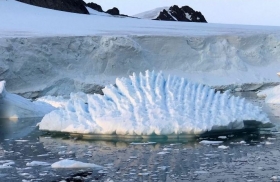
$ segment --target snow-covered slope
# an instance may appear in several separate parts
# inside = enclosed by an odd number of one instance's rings
[[[72,92],[82,91],[88,93],[98,91],[106,84],[113,83],[116,77],[126,76],[133,72],[138,72],[151,69],[184,77],[192,81],[213,86],[230,85],[226,88],[245,90],[249,88],[240,85],[253,83],[253,88],[258,88],[264,83],[279,82],[279,78],[275,74],[280,69],[280,27],[249,26],[229,25],[170,22],[163,22],[130,18],[118,18],[110,16],[90,15],[84,15],[51,10],[28,5],[11,0],[0,1],[0,80],[7,80],[7,91],[23,94],[27,97],[36,97],[48,94],[53,95],[66,95]]]
[[[156,18],[163,9],[167,10],[170,8],[168,7],[161,7],[157,8],[147,11],[137,14],[131,16],[136,17],[143,19],[151,19],[149,20]]]
[[[5,81],[0,81],[0,118],[8,118],[12,119],[23,118],[37,117],[41,117],[55,109],[55,108],[50,105],[43,102],[32,102],[20,96],[13,94],[10,93],[5,90]]]
[[[44,130],[81,133],[132,135],[150,135],[154,134],[158,135],[181,134],[199,134],[207,131],[223,129],[243,129],[246,120],[268,123],[269,119],[260,108],[244,101],[245,100],[232,96],[227,93],[220,93],[206,86],[189,82],[186,79],[170,76],[166,79],[162,73],[157,74],[147,71],[145,75],[139,74],[139,76],[134,74],[128,79],[126,78],[116,79],[116,86],[111,85],[107,86],[103,89],[104,95],[73,94],[66,107],[54,111],[46,115],[39,125],[39,129]]]
[[[200,36],[234,34],[244,35],[245,34],[249,35],[252,33],[270,33],[279,31],[280,27],[247,26],[213,24],[209,25],[203,25],[194,23],[190,24],[184,24],[176,22],[161,22],[149,20],[144,20],[132,18],[117,18],[108,16],[100,16],[76,14],[42,8],[22,3],[12,0],[5,1],[0,1],[0,20],[1,24],[0,29],[0,37],[19,37],[42,36],[76,36],[99,35],[141,35],[190,36]]]

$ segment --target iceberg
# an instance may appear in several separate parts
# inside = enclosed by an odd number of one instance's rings
[[[44,102],[33,102],[18,95],[7,92],[5,88],[6,82],[4,81],[0,81],[0,118],[8,118],[12,120],[16,120],[19,118],[43,117],[46,114],[50,112],[55,109],[53,106]]]
[[[70,99],[65,107],[55,110],[44,116],[39,125],[40,130],[54,131],[87,134],[106,134],[129,135],[160,135],[183,134],[201,134],[207,131],[223,129],[229,130],[236,129],[243,129],[245,125],[243,121],[257,121],[263,124],[270,122],[266,114],[262,112],[261,108],[253,105],[240,98],[230,95],[229,92],[222,93],[204,85],[190,82],[184,78],[172,76],[165,77],[162,72],[146,71],[145,75],[141,73],[138,75],[134,74],[128,78],[117,78],[115,85],[108,85],[103,90],[104,95],[79,93],[71,94]]]
[[[280,104],[280,85],[270,88],[266,89],[262,91],[257,94],[259,96],[257,97],[261,97],[265,98],[265,102],[267,103],[274,104]]]

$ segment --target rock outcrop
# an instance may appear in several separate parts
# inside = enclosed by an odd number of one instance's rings
[[[88,7],[89,7],[95,10],[100,12],[104,12],[101,6],[95,3],[91,2],[84,5]]]
[[[206,19],[205,18],[202,14],[203,13],[193,10],[191,7],[187,6],[182,6],[180,9],[177,5],[173,5],[175,6],[171,6],[168,10],[163,9],[159,14],[154,20],[174,21],[193,22],[202,22],[207,23]]]
[[[85,14],[89,14],[84,4],[83,0],[58,0],[60,1],[54,0],[17,0],[17,1],[37,6],[51,9],[58,10],[75,13]]]
[[[107,10],[106,13],[113,15],[120,15],[118,8],[114,7],[114,8]]]

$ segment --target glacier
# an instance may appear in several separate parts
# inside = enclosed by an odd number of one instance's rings
[[[66,105],[45,115],[39,125],[40,130],[54,131],[87,134],[106,134],[129,135],[160,135],[183,134],[201,134],[207,131],[220,130],[232,130],[244,128],[244,121],[254,121],[266,124],[270,122],[266,114],[262,112],[261,108],[245,101],[245,100],[231,95],[227,92],[222,93],[202,84],[193,83],[184,78],[170,75],[166,77],[162,72],[146,71],[145,74],[139,73],[139,75],[134,73],[128,78],[117,78],[114,85],[107,85],[103,90],[104,95],[96,94],[72,93],[70,99]]]
[[[158,71],[162,70],[166,74],[175,74],[188,80],[218,88],[236,90],[255,90],[265,85],[279,82],[279,78],[274,74],[280,71],[280,27],[274,26],[247,26],[243,25],[207,24],[170,22],[128,18],[116,18],[99,14],[83,15],[58,11],[32,6],[11,0],[1,1],[0,12],[0,80],[7,80],[7,91],[29,98],[36,98],[48,95],[68,95],[72,92],[101,93],[101,89],[108,84],[113,84],[116,77],[126,77],[134,72],[142,72],[148,69]]]

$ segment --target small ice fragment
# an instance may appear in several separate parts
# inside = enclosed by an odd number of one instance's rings
[[[28,142],[28,140],[14,140],[17,142]]]
[[[156,154],[161,155],[169,154],[169,152],[160,152]]]
[[[280,179],[280,176],[272,176],[271,179],[272,180],[274,181]]]
[[[274,143],[268,141],[267,141],[266,140],[265,145],[270,145]]]
[[[220,149],[228,149],[230,147],[228,146],[222,145],[217,147]]]
[[[238,143],[242,144],[246,144],[246,142],[245,141],[241,141]]]
[[[207,140],[203,140],[198,143],[203,144],[219,144],[224,142],[222,141],[211,141]]]
[[[276,140],[276,138],[268,137],[267,140]]]
[[[49,166],[50,164],[46,162],[37,161],[33,161],[28,163],[27,162],[26,166]]]
[[[150,174],[151,173],[146,172],[148,173],[138,173],[139,176],[146,176]]]
[[[222,139],[227,139],[227,136],[220,136],[217,138]]]
[[[168,151],[172,150],[172,148],[163,148],[164,151]]]

